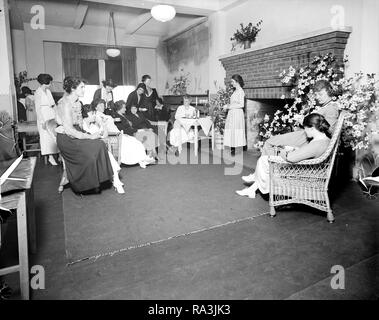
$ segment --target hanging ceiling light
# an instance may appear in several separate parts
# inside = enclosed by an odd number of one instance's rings
[[[113,12],[110,12],[110,14],[108,30],[107,45],[108,47],[106,51],[106,54],[111,57],[116,57],[120,55],[120,51],[117,47],[116,37],[114,21]],[[114,42],[114,46],[113,47],[110,43],[111,33],[111,29],[113,29]]]
[[[171,20],[175,17],[176,13],[176,11],[174,7],[169,5],[155,5],[151,10],[151,14],[153,17],[155,19],[162,22],[166,22]]]

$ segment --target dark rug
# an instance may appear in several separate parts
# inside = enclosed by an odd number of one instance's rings
[[[255,199],[237,196],[234,191],[243,187],[241,175],[228,176],[224,175],[225,165],[160,165],[148,166],[145,170],[138,167],[127,167],[122,169],[121,174],[126,193],[122,195],[116,193],[113,189],[103,190],[101,194],[81,196],[75,195],[70,189],[66,189],[63,194],[63,206],[65,225],[66,255],[70,263],[78,262],[82,260],[98,258],[105,255],[110,255],[133,248],[167,240],[173,237],[183,236],[187,234],[201,231],[246,219],[250,219],[268,212],[268,202],[259,196]]]

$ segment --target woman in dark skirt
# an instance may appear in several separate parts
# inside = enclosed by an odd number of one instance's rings
[[[142,95],[142,100],[139,105],[139,111],[145,111],[145,116],[148,120],[153,121],[168,121],[170,118],[169,110],[162,104],[163,102],[159,96],[155,88],[150,87],[151,83],[151,79],[150,75],[143,75],[141,83],[145,91]]]
[[[117,172],[113,172],[106,145],[101,139],[101,133],[99,132],[92,134],[85,133],[82,126],[81,105],[78,99],[84,95],[84,84],[79,78],[67,77],[64,80],[63,87],[66,93],[58,103],[57,112],[57,122],[59,126],[56,130],[57,134],[57,145],[65,162],[68,181],[75,192],[80,193],[94,189],[99,189],[101,183],[113,180],[113,184],[117,192],[121,193],[122,185]]]

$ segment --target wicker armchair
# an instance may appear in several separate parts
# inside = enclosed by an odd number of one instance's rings
[[[328,148],[319,158],[306,160],[296,163],[291,163],[287,162],[278,156],[269,156],[270,174],[270,196],[269,200],[270,210],[270,214],[273,218],[276,214],[275,207],[294,203],[304,204],[315,208],[327,212],[327,219],[330,223],[334,222],[334,218],[330,204],[328,193],[328,186],[334,163],[344,120],[346,113],[341,112]]]
[[[123,133],[123,131],[119,132],[111,133],[109,133],[107,137],[102,139],[106,144],[108,148],[108,149],[113,155],[118,163],[119,165],[121,162],[121,141]]]

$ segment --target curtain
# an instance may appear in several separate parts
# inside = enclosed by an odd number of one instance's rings
[[[109,58],[108,57],[106,53],[106,48],[101,46],[90,46],[80,45],[80,51],[79,49],[80,58],[83,59],[89,59],[106,60]]]
[[[106,46],[96,46],[82,45],[75,43],[62,43],[62,52],[63,64],[65,76],[71,76],[82,77],[81,66],[81,59],[88,59],[107,60],[111,59],[106,55]],[[120,58],[122,61],[122,65],[123,85],[137,85],[136,56],[136,48],[124,47],[120,48],[121,53]]]
[[[79,45],[74,43],[62,43],[62,51],[63,65],[65,77],[70,76],[81,77],[80,63],[79,54]]]
[[[123,81],[124,85],[137,85],[137,81],[136,60],[136,48],[132,48],[122,47],[121,50],[121,57],[123,64]]]

